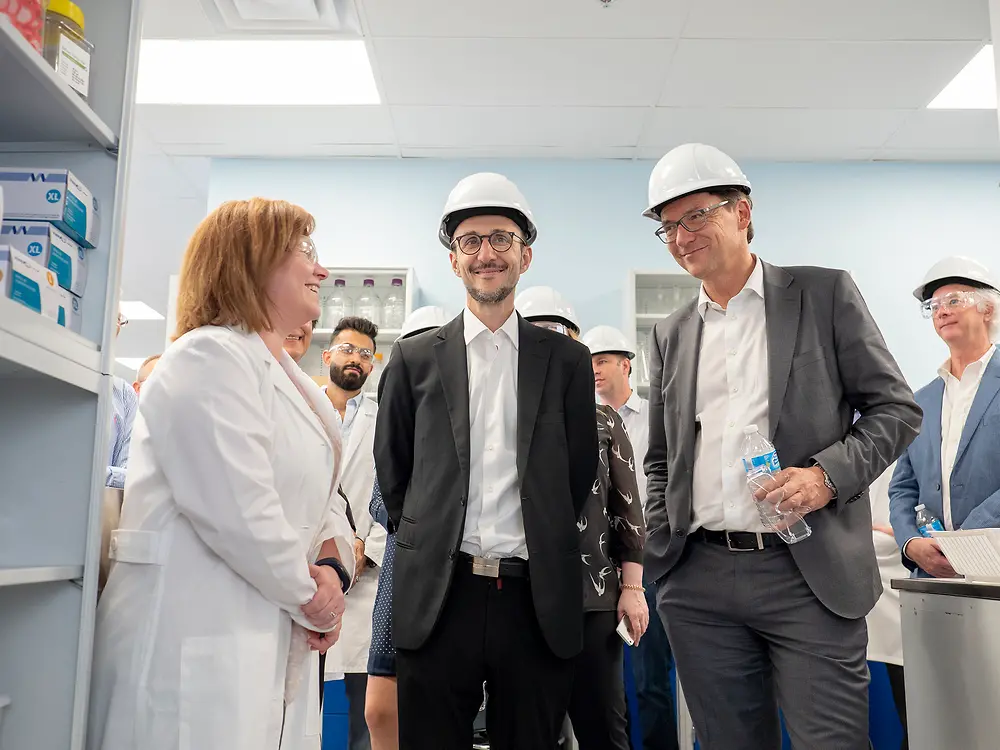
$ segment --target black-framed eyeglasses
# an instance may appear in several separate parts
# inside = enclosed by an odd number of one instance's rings
[[[710,216],[725,205],[732,203],[728,198],[710,206],[690,211],[685,214],[676,222],[665,222],[654,234],[665,244],[671,244],[676,240],[677,230],[680,225],[689,232],[695,232],[703,229],[706,225]]]
[[[513,232],[498,230],[486,235],[472,233],[464,234],[453,239],[452,246],[458,248],[463,254],[474,255],[480,251],[484,239],[488,240],[494,251],[501,253],[508,251],[513,245],[515,240],[525,245],[524,240]]]
[[[371,362],[374,356],[374,352],[370,349],[357,347],[350,343],[344,342],[345,343],[336,344],[330,347],[329,352],[341,354],[345,356],[350,356],[356,353],[361,360],[365,362]]]

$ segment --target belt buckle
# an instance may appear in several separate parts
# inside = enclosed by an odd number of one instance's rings
[[[727,549],[732,552],[750,552],[762,550],[765,548],[763,542],[762,534],[759,532],[754,532],[755,534],[757,545],[753,548],[745,548],[733,547],[731,539],[730,532],[726,531],[725,534]]]
[[[496,579],[500,577],[500,558],[488,558],[472,556],[472,571],[474,575],[488,577]]]

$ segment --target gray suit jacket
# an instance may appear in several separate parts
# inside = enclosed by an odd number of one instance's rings
[[[837,488],[839,498],[806,518],[813,530],[812,537],[789,548],[810,588],[827,608],[845,618],[861,618],[871,610],[882,591],[873,545],[868,487],[902,453],[918,433],[923,415],[848,272],[814,267],[778,267],[763,264],[769,372],[770,436],[784,468],[821,464]],[[655,326],[651,335],[650,432],[645,464],[648,498],[644,566],[654,581],[668,574],[682,554],[692,517],[692,481],[697,430],[695,403],[697,367],[703,324],[695,300]],[[852,424],[856,410],[861,417]]]

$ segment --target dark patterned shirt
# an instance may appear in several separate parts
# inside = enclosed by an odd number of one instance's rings
[[[584,611],[607,611],[616,609],[619,596],[619,569],[623,562],[641,563],[645,533],[641,503],[635,473],[635,457],[621,417],[614,409],[604,405],[596,405],[598,435],[599,463],[591,494],[578,521],[578,527],[581,533],[581,550],[583,563]]]

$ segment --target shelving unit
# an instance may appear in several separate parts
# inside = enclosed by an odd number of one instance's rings
[[[418,306],[419,292],[413,268],[358,268],[328,267],[329,276],[322,284],[320,292],[321,306],[335,289],[335,279],[345,279],[345,293],[354,300],[362,294],[364,278],[372,278],[375,284],[374,293],[383,301],[391,288],[392,279],[399,278],[403,280],[404,310],[404,319]],[[305,372],[321,383],[326,383],[327,373],[322,361],[322,353],[327,347],[336,323],[324,314],[318,327],[314,330],[312,343],[309,351],[300,364]],[[382,354],[382,367],[386,361],[393,344],[401,332],[399,328],[382,328],[380,320],[375,320],[379,327],[379,332],[376,340],[377,354]],[[372,389],[378,381],[377,370],[369,379]]]
[[[626,307],[624,316],[630,332],[635,338],[637,350],[633,366],[632,384],[642,397],[648,397],[649,383],[649,366],[648,355],[650,335],[654,325],[697,296],[701,284],[698,280],[682,272],[640,271],[629,271],[629,282],[625,300]]]
[[[142,0],[76,0],[86,15],[87,38],[94,43],[89,101],[84,101],[63,82],[6,18],[0,15],[0,73],[5,104],[0,110],[0,167],[69,168],[92,191],[100,206],[101,231],[97,247],[88,251],[88,283],[82,299],[82,328],[80,336],[0,295],[0,473],[4,483],[0,495],[0,694],[6,702],[0,734],[0,747],[83,750],[96,604],[100,512],[110,435],[110,395],[114,323],[117,312],[123,209]]]

